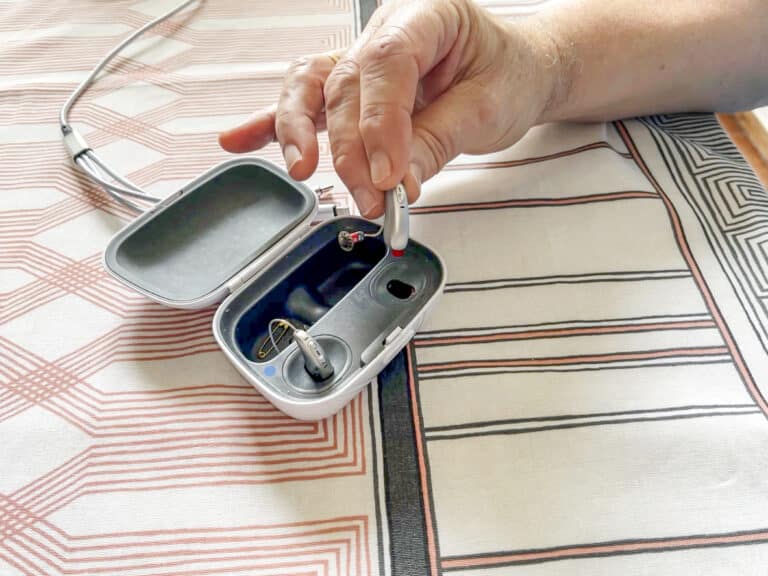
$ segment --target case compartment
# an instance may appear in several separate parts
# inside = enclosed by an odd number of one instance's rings
[[[313,229],[310,225],[319,204],[316,195],[305,185],[292,181],[284,171],[268,162],[248,157],[227,161],[199,177],[124,228],[111,241],[104,254],[104,266],[117,280],[162,304],[182,308],[199,308],[224,300],[213,318],[213,331],[218,344],[239,372],[278,409],[296,418],[314,420],[336,413],[379,373],[410,340],[445,284],[445,270],[438,256],[412,239],[404,256],[393,259],[381,238],[368,238],[346,253],[337,242],[341,230],[375,232],[377,224],[358,218],[337,218]],[[324,347],[335,374],[324,382],[315,382],[307,373],[296,345],[287,338],[278,352],[261,359],[255,357],[271,319],[282,317],[303,325]]]
[[[221,289],[225,283],[311,217],[316,206],[314,194],[305,186],[292,182],[278,170],[257,159],[237,159],[221,166],[192,183],[116,235],[105,252],[105,266],[118,278],[157,300],[174,306],[191,307],[208,304],[225,296],[207,298]]]
[[[373,232],[376,227],[369,221],[351,217],[335,219],[319,226],[262,274],[227,299],[214,317],[214,329],[217,339],[237,368],[280,408],[295,417],[312,419],[312,403],[321,397],[327,406],[357,393],[407,342],[420,324],[429,306],[441,291],[444,283],[444,270],[440,259],[424,246],[412,240],[404,256],[396,258],[389,253],[381,238],[368,238],[356,246],[352,252],[344,252],[338,244],[338,233],[343,230]],[[259,347],[268,340],[267,329],[270,319],[283,318],[298,323],[321,342],[333,340],[337,344],[327,353],[335,371],[334,376],[325,382],[315,382],[305,372],[296,345],[287,338],[278,343],[280,351],[263,358],[255,357]],[[297,291],[304,296],[309,295],[313,301],[306,307],[318,313],[314,318],[300,318],[291,302],[296,300]],[[404,286],[392,289],[393,282],[405,285],[407,294],[400,291]]]
[[[305,330],[315,324],[365,278],[386,255],[387,249],[380,237],[370,238],[357,245],[352,252],[343,251],[337,241],[338,230],[343,228],[328,227],[317,232],[294,249],[295,261],[279,271],[271,270],[268,276],[280,277],[279,281],[259,297],[258,303],[245,310],[236,323],[234,330],[234,340],[240,353],[248,360],[257,363],[269,361],[277,355],[272,351],[261,358],[258,353],[265,345],[271,348],[268,336],[268,325],[271,319],[282,318]],[[356,220],[353,227],[350,221],[347,228],[373,232],[377,228],[369,222]],[[278,344],[282,350],[291,340],[282,338]],[[274,333],[279,337],[276,327]]]

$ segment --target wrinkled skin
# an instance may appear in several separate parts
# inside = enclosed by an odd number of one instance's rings
[[[326,54],[312,55],[295,62],[287,72],[277,105],[257,112],[248,122],[220,135],[220,144],[227,150],[235,153],[253,151],[278,140],[290,175],[299,181],[309,178],[318,166],[317,132],[327,127],[335,170],[354,197],[363,215],[372,219],[383,213],[383,191],[403,181],[411,202],[419,196],[421,183],[436,174],[445,164],[461,153],[488,153],[509,147],[540,119],[553,91],[555,69],[549,37],[532,26],[504,24],[468,0],[406,0],[389,2],[377,10],[363,33],[347,51],[337,55],[338,63]]]

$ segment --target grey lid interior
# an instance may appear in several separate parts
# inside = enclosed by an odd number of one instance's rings
[[[105,251],[105,262],[113,272],[138,288],[170,302],[191,302],[205,297],[218,289],[243,268],[271,247],[310,215],[315,203],[314,195],[307,187],[291,181],[272,165],[256,159],[244,159],[226,163],[186,187],[189,191],[155,213],[143,216],[116,236]]]

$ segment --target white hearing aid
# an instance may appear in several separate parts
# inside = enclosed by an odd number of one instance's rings
[[[385,212],[383,228],[383,235],[385,243],[390,249],[392,256],[399,257],[403,255],[409,239],[409,214],[407,194],[405,188],[402,184],[398,184],[395,188],[388,190],[385,196]]]

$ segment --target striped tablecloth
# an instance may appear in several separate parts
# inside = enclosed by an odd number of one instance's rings
[[[76,83],[116,41],[177,0],[0,1],[0,575],[357,575],[766,574],[768,552],[768,196],[712,116],[672,116],[609,124],[542,126],[508,151],[484,157],[462,157],[427,185],[412,217],[414,236],[442,254],[450,271],[445,297],[408,350],[340,414],[319,423],[296,422],[278,413],[234,372],[212,339],[212,312],[165,309],[117,285],[102,270],[99,256],[109,238],[132,216],[105,197],[68,163],[56,126],[57,110]],[[215,134],[275,99],[286,63],[298,56],[348,45],[375,6],[353,0],[211,1],[163,26],[127,54],[76,106],[72,119],[100,154],[148,189],[164,195],[224,158]],[[323,139],[319,172],[311,184],[337,184]],[[493,9],[511,16],[513,2],[494,2]],[[276,146],[261,155],[279,162]]]

